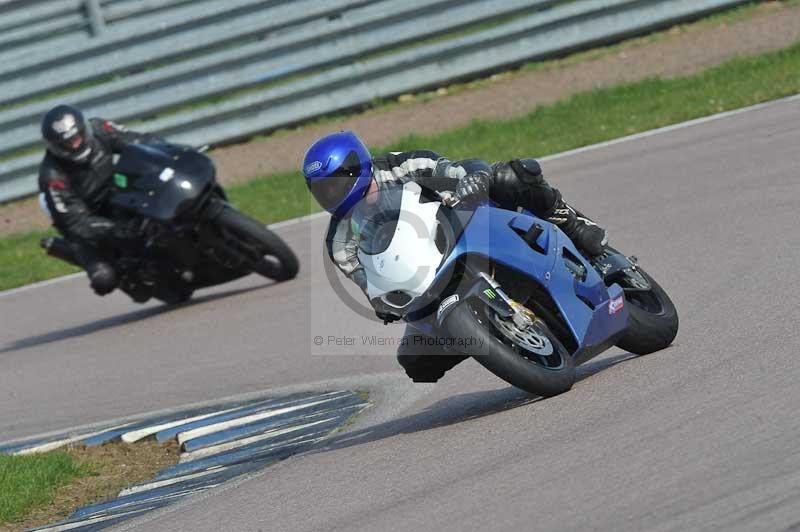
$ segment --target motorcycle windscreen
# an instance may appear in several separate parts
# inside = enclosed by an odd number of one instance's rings
[[[124,148],[115,166],[114,187],[110,201],[112,205],[134,212],[142,216],[163,221],[171,220],[193,207],[215,181],[215,173],[213,163],[204,155],[186,148],[165,144],[134,144]]]
[[[402,292],[413,298],[423,294],[435,277],[437,268],[441,263],[443,255],[436,243],[437,231],[439,223],[437,215],[442,203],[427,200],[418,184],[411,182],[403,185],[389,186],[367,196],[356,208],[351,219],[353,230],[359,241],[359,258],[367,276],[369,298],[379,297],[392,292]]]

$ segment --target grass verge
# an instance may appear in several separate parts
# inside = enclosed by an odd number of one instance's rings
[[[91,447],[81,446],[41,454],[22,456],[0,455],[0,532],[14,532],[62,520],[79,507],[116,497],[122,488],[152,479],[157,471],[178,462],[178,447],[176,443],[163,444],[146,441],[131,445],[114,443]]]
[[[432,136],[407,136],[389,146],[377,148],[373,152],[405,150],[426,147],[453,158],[480,157],[489,160],[501,160],[521,156],[543,156],[720,112],[768,101],[800,92],[800,43],[780,51],[754,57],[736,59],[695,75],[670,79],[653,79],[579,94],[553,105],[539,107],[527,115],[508,120],[476,121],[467,126]],[[307,214],[319,209],[310,198],[298,173],[292,172],[265,177],[230,189],[230,197],[241,209],[267,223]],[[75,271],[43,255],[36,244],[43,233],[39,232],[0,239],[0,290],[18,286]]]
[[[58,488],[67,485],[76,478],[90,475],[94,470],[91,464],[78,462],[73,456],[66,452],[55,452],[40,455],[24,456],[0,456],[0,525],[21,519],[32,508],[43,506],[51,501],[54,493]]]
[[[77,268],[58,260],[49,258],[39,246],[40,239],[45,236],[54,234],[54,230],[44,232],[40,231],[8,236],[0,239],[0,290],[7,289],[76,272]]]

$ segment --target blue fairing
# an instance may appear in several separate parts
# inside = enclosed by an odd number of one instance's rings
[[[578,345],[578,352],[591,351],[593,347],[602,346],[626,328],[628,320],[627,307],[610,307],[609,302],[623,297],[623,291],[617,283],[607,287],[598,273],[580,253],[568,237],[554,225],[532,215],[497,208],[487,203],[477,207],[456,244],[439,269],[439,275],[443,275],[455,263],[467,255],[479,255],[489,258],[495,263],[516,270],[534,280],[547,290],[564,317]],[[565,249],[586,268],[586,276],[584,281],[576,279],[567,267],[563,257]],[[528,231],[536,223],[543,229],[534,246],[529,246],[520,234]],[[428,329],[424,324],[414,323],[421,329]]]

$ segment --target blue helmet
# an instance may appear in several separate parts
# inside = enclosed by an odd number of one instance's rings
[[[363,198],[371,182],[373,166],[371,156],[366,146],[352,131],[341,131],[321,138],[311,145],[305,155],[302,170],[311,193],[325,210],[336,216],[344,216]]]

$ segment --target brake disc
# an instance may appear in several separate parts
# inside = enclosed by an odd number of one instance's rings
[[[552,343],[545,333],[539,329],[536,320],[524,327],[520,327],[512,318],[503,318],[491,311],[491,318],[501,333],[516,345],[533,354],[546,357],[552,355],[554,351]]]

